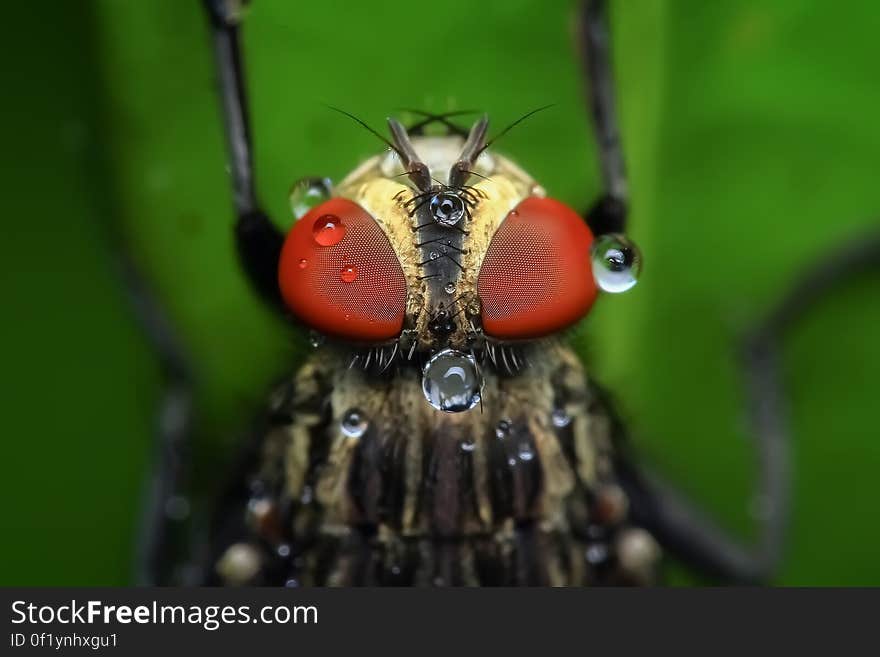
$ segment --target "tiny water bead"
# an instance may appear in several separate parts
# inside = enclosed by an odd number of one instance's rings
[[[465,439],[460,443],[460,447],[463,452],[469,453],[474,451],[476,447],[476,442],[472,439]]]
[[[308,177],[299,180],[293,185],[290,191],[289,198],[292,213],[297,220],[301,218],[313,208],[329,199],[332,192],[332,184],[329,178]]]
[[[447,294],[453,294],[455,291],[456,287],[454,283],[450,282],[445,285],[444,289]]]
[[[341,427],[342,433],[349,438],[360,438],[366,431],[369,424],[363,413],[358,409],[349,409],[346,413],[342,420]]]
[[[500,440],[504,439],[508,436],[510,432],[511,424],[508,420],[500,420],[496,426],[495,433],[496,437]]]
[[[350,283],[357,279],[359,273],[357,267],[353,265],[345,265],[342,270],[340,275],[343,282]]]
[[[482,380],[477,371],[476,361],[472,356],[453,349],[447,348],[434,355],[424,366],[422,378],[423,393],[426,399],[435,409],[446,412],[461,412],[473,408],[481,399]]]
[[[345,235],[346,229],[340,218],[335,215],[330,214],[326,214],[315,220],[312,231],[314,240],[319,246],[332,246],[338,244]]]
[[[551,415],[551,420],[554,427],[561,428],[568,426],[571,422],[571,416],[562,408],[556,408]]]
[[[309,338],[310,344],[313,348],[317,348],[324,344],[325,340],[325,336],[319,332],[312,330],[314,331],[310,331]]]
[[[432,197],[430,203],[430,210],[435,221],[441,225],[450,226],[457,224],[461,219],[464,214],[464,203],[460,196],[454,193],[448,192],[442,192]]]
[[[298,261],[298,266],[300,269],[304,269],[307,267],[308,263],[307,259],[303,258]]]
[[[603,290],[610,293],[622,293],[632,288],[637,283],[641,270],[641,255],[636,245],[621,234],[599,235],[593,245],[591,254],[593,274],[596,283]]]
[[[527,462],[532,460],[535,455],[533,450],[531,446],[528,442],[524,442],[519,446],[518,457],[521,461]]]

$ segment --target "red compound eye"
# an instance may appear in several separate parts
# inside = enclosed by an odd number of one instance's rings
[[[283,298],[293,313],[312,328],[335,337],[356,341],[381,341],[397,337],[402,329],[405,311],[407,288],[403,270],[387,237],[373,217],[357,204],[347,199],[334,198],[314,208],[296,222],[286,238],[279,264],[279,284]]]
[[[485,334],[502,339],[525,339],[542,337],[567,327],[585,315],[598,295],[592,272],[590,248],[594,237],[583,219],[569,207],[554,199],[531,197],[522,201],[503,221],[493,237],[484,259],[478,279],[478,291],[482,304],[482,321]]]

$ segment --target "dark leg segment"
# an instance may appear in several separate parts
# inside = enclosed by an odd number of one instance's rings
[[[784,396],[780,379],[780,346],[787,330],[838,287],[858,275],[880,270],[880,233],[872,233],[846,245],[801,276],[789,292],[743,340],[741,354],[744,368],[748,408],[756,442],[759,477],[758,494],[760,533],[757,545],[752,550],[737,545],[692,508],[670,488],[641,474],[628,462],[617,463],[621,479],[630,496],[635,520],[650,531],[672,553],[709,574],[735,581],[752,582],[764,581],[773,574],[782,553],[789,506],[789,440]]]
[[[165,387],[158,417],[152,471],[146,490],[139,531],[137,547],[135,581],[139,585],[155,585],[169,582],[174,575],[172,568],[178,557],[185,552],[184,522],[189,514],[189,500],[181,493],[185,489],[192,423],[192,371],[185,352],[166,317],[134,265],[128,258],[126,249],[121,248],[120,273],[137,319],[153,349],[158,356]]]
[[[598,147],[604,187],[604,194],[587,213],[587,221],[595,234],[610,233],[624,233],[626,226],[628,188],[623,154],[616,117],[614,84],[610,58],[610,41],[607,16],[607,2],[603,0],[585,0],[578,18],[579,35],[589,104],[596,143]]]
[[[258,205],[253,175],[252,149],[239,40],[240,10],[238,4],[224,0],[203,0],[208,14],[213,38],[229,152],[234,205],[237,214],[236,237],[238,251],[242,267],[256,290],[265,300],[280,309],[282,305],[277,280],[277,268],[284,237]]]

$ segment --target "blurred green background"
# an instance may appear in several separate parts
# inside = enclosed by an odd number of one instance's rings
[[[0,584],[119,584],[130,582],[135,531],[161,383],[157,364],[133,320],[113,267],[109,227],[121,228],[193,354],[199,380],[198,479],[211,482],[273,378],[294,364],[302,337],[281,326],[250,294],[237,270],[232,249],[232,216],[207,30],[197,1],[92,0],[75,3],[7,3],[2,168],[7,206],[0,252],[2,265],[4,398]],[[613,18],[615,61],[624,138],[632,182],[632,235],[646,255],[643,281],[632,293],[603,301],[576,334],[592,372],[616,392],[643,456],[734,532],[749,536],[753,467],[732,340],[778,298],[799,270],[879,222],[880,86],[877,81],[880,5],[870,2],[727,0],[721,2],[629,0],[617,3]],[[288,224],[287,189],[301,175],[341,176],[378,147],[374,138],[322,104],[340,105],[377,126],[398,107],[485,109],[499,126],[548,101],[557,104],[505,137],[501,147],[540,180],[553,196],[584,209],[599,189],[573,45],[573,2],[518,1],[418,3],[254,1],[245,31],[259,186],[270,214]],[[796,328],[786,343],[785,362],[794,436],[794,510],[789,551],[777,581],[786,584],[880,584],[877,511],[880,446],[876,409],[880,364],[878,279],[875,275],[848,286]],[[692,581],[680,567],[672,581]]]

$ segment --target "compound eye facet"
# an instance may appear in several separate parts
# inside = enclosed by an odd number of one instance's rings
[[[334,337],[359,342],[375,342],[393,339],[401,333],[406,307],[407,285],[401,265],[385,233],[372,216],[356,203],[342,198],[334,198],[308,211],[291,229],[283,247],[279,264],[279,284],[284,301],[294,314],[311,328]]]
[[[478,293],[481,299],[483,330],[491,337],[514,340],[539,338],[566,328],[584,316],[595,301],[598,290],[592,273],[591,258],[592,234],[585,222],[575,211],[558,201],[546,198],[531,197],[524,200],[505,218],[494,235],[484,258],[478,279]]]

